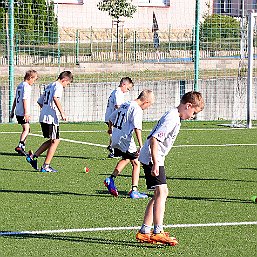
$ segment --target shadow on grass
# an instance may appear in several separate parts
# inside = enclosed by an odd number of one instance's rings
[[[167,177],[167,179],[174,180],[178,180],[195,181],[217,181],[234,182],[257,182],[255,181],[250,180],[234,179],[218,178],[195,178],[189,177],[185,178],[181,177]]]
[[[79,193],[60,191],[51,191],[27,190],[14,190],[6,189],[2,189],[1,188],[0,193],[9,193],[26,194],[30,194],[49,195],[55,195],[53,196],[66,195],[80,196],[91,197],[112,197],[108,191],[109,190],[98,190],[97,189],[96,194],[89,194]],[[129,192],[123,191],[119,191],[119,197],[122,197],[129,198],[128,193]]]
[[[95,160],[112,160],[111,158],[105,157],[95,157],[95,156],[93,157],[73,155],[67,156],[69,155],[55,155],[54,158],[63,158],[78,159]],[[17,153],[0,152],[0,155],[7,156],[12,156],[25,158],[26,157],[22,155],[18,155]],[[45,156],[47,155],[43,154],[38,158],[45,158]]]
[[[38,235],[32,234],[34,235],[28,234],[21,234],[19,235],[18,233],[14,235],[6,235],[2,237],[5,237],[17,239],[29,239],[33,238],[40,239],[53,240],[66,241],[80,243],[90,243],[97,244],[114,245],[129,246],[142,248],[153,248],[160,247],[162,248],[167,246],[163,245],[145,244],[144,244],[136,242],[117,240],[103,238],[89,237],[66,236],[51,235],[45,234]],[[0,232],[4,232],[6,231],[2,231]]]
[[[198,197],[184,196],[178,197],[180,196],[169,196],[167,197],[171,199],[184,200],[188,200],[199,201],[203,201],[220,202],[225,202],[240,203],[247,204],[251,203],[255,204],[252,201],[243,199],[236,199],[220,198],[216,198],[202,197]]]

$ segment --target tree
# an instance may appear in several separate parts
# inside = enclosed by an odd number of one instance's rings
[[[123,17],[132,18],[134,13],[137,11],[136,6],[133,5],[125,0],[103,0],[97,4],[98,9],[101,11],[107,11],[108,13],[116,23],[117,41],[117,46],[116,53],[118,57],[119,34],[119,28],[120,18]]]
[[[237,42],[240,37],[240,22],[236,19],[230,16],[224,15],[215,14],[211,15],[207,15],[204,20],[200,25],[200,35],[202,46],[206,44],[208,44],[208,48],[210,48],[213,50],[219,50],[228,48],[231,49],[231,43],[228,47],[227,44],[228,40],[231,42]]]
[[[51,44],[56,44],[58,40],[58,22],[56,16],[54,12],[54,1],[49,2],[44,0],[14,0],[14,33],[17,44],[21,45],[25,45],[33,44],[42,45],[50,43]],[[7,41],[8,13],[8,1],[0,0],[0,18],[3,22],[0,22],[0,43],[7,45]]]

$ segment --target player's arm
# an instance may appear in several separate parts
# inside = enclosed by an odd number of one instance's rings
[[[67,119],[67,118],[64,112],[60,102],[58,98],[54,96],[53,99],[54,102],[56,106],[60,113],[62,120],[66,121]]]
[[[107,132],[110,136],[112,133],[112,129],[113,125],[111,121],[109,119],[108,126],[108,130]]]
[[[24,118],[27,123],[30,119],[30,115],[28,111],[28,103],[27,99],[23,99],[23,104],[24,114]]]
[[[10,113],[10,118],[13,118],[14,116],[14,111],[16,107],[16,97],[15,97],[13,102],[12,109]]]
[[[152,136],[150,139],[150,146],[151,154],[153,165],[152,170],[151,172],[152,176],[157,176],[159,175],[159,171],[158,158],[157,159],[158,155],[158,142],[156,138]]]
[[[138,141],[139,146],[138,153],[139,155],[140,149],[141,149],[143,145],[142,140],[142,133],[141,129],[135,128],[134,131]]]

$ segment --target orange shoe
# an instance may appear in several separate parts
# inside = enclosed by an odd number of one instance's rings
[[[136,238],[139,242],[144,243],[152,243],[151,237],[152,233],[148,233],[144,234],[139,231],[138,231],[136,235]]]
[[[174,246],[178,244],[178,242],[176,238],[174,237],[170,237],[168,233],[164,232],[162,232],[158,234],[153,234],[150,236],[150,240],[151,240],[153,244],[166,244],[172,246]]]

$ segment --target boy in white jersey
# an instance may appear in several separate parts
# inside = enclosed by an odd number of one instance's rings
[[[104,182],[105,185],[113,196],[118,196],[118,192],[116,187],[114,183],[114,179],[118,176],[129,162],[132,164],[132,188],[129,194],[131,198],[147,198],[147,195],[138,192],[138,185],[140,169],[140,164],[138,160],[138,156],[140,149],[142,146],[142,139],[141,135],[142,127],[142,120],[143,110],[147,109],[154,101],[154,93],[150,90],[143,90],[140,94],[136,100],[130,102],[126,102],[110,116],[110,120],[109,131],[113,130],[112,131],[112,144],[111,146],[115,149],[115,153],[122,157],[116,166],[111,176],[105,179]],[[133,136],[133,132],[135,132],[139,146],[139,149],[137,149]]]
[[[31,87],[35,82],[38,78],[38,76],[37,71],[33,70],[29,70],[25,73],[24,80],[23,82],[22,82],[17,86],[15,98],[13,102],[12,109],[10,114],[10,118],[14,118],[14,110],[15,112],[16,118],[18,122],[18,124],[21,124],[22,128],[22,132],[20,136],[20,140],[18,145],[15,149],[16,152],[21,155],[25,155],[25,146],[27,137],[30,131],[30,123],[29,125],[30,117],[30,105],[31,91]]]
[[[61,116],[62,120],[66,121],[67,119],[60,102],[60,98],[62,97],[63,89],[73,81],[73,74],[69,71],[63,71],[59,76],[56,81],[48,85],[44,91],[44,94],[38,99],[38,103],[42,109],[40,115],[39,119],[44,138],[48,138],[48,140],[41,145],[36,152],[32,155],[27,154],[26,159],[31,165],[34,169],[38,169],[37,163],[37,159],[41,154],[47,150],[45,161],[40,170],[42,172],[58,172],[49,165],[60,141],[59,136],[59,121],[57,115],[57,109]]]
[[[134,85],[132,79],[129,77],[126,77],[122,78],[118,87],[114,90],[112,92],[109,97],[106,109],[105,116],[105,122],[108,126],[109,124],[109,119],[112,113],[121,106],[121,104],[125,102],[124,95],[126,93],[131,90]],[[112,132],[111,130],[107,133],[109,133],[110,140],[109,145],[107,148],[110,152],[111,153],[107,156],[110,158],[113,158],[114,156],[114,151],[112,147],[111,146],[111,142]]]
[[[166,244],[174,246],[179,243],[175,237],[169,237],[169,234],[163,231],[163,221],[165,209],[165,204],[168,194],[164,164],[165,157],[169,152],[180,130],[181,120],[185,120],[194,118],[196,114],[203,110],[204,106],[204,102],[202,96],[199,92],[193,91],[187,93],[182,96],[179,106],[167,112],[163,115],[149,135],[140,152],[139,161],[142,163],[145,174],[146,183],[148,190],[154,190],[154,195],[147,205],[143,223],[141,228],[136,235],[136,239],[141,242]],[[151,230],[152,223],[154,225],[154,229],[152,232]]]

